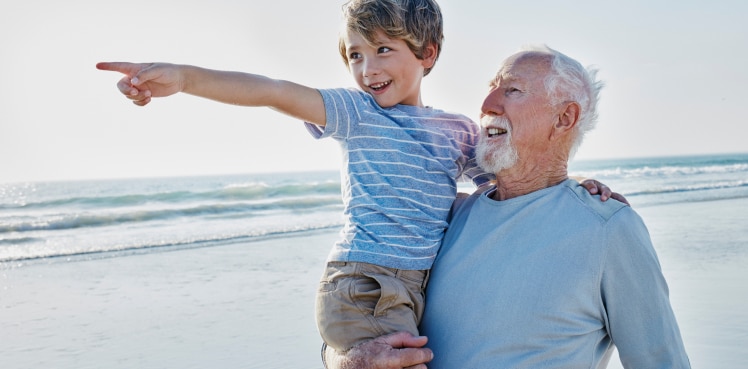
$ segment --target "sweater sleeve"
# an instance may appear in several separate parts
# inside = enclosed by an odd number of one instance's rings
[[[606,318],[606,328],[618,350],[624,368],[691,368],[669,299],[669,291],[647,229],[640,217],[629,207],[624,207],[609,219],[606,229],[606,247],[601,284],[601,296]]]

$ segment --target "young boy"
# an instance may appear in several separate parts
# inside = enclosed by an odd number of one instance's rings
[[[137,105],[144,106],[154,98],[182,92],[227,103],[248,106],[266,106],[302,120],[316,137],[331,137],[340,142],[344,155],[344,174],[342,184],[345,222],[340,239],[333,247],[318,291],[317,304],[318,327],[326,344],[341,352],[367,340],[393,331],[407,331],[416,335],[423,308],[428,271],[439,248],[449,210],[456,195],[456,180],[466,178],[479,186],[494,179],[476,166],[474,158],[474,146],[479,136],[479,127],[468,118],[424,106],[420,90],[422,78],[430,72],[441,50],[443,24],[440,9],[433,0],[350,0],[343,8],[345,27],[339,41],[341,55],[360,90],[342,89],[319,90],[280,80],[244,73],[209,70],[193,66],[164,64],[98,63],[97,68],[126,74],[118,83],[118,89]],[[598,191],[595,183],[590,189]]]

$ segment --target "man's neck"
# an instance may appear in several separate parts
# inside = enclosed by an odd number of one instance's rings
[[[502,171],[496,175],[497,179],[497,189],[492,196],[494,200],[501,201],[525,195],[537,191],[557,185],[568,179],[567,166],[566,161],[553,163],[548,162],[544,163],[541,161],[539,165],[518,164],[511,168]]]

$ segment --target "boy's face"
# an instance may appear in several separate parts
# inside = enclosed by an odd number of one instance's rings
[[[390,39],[380,30],[375,33],[375,46],[370,45],[359,33],[346,30],[343,36],[350,71],[356,82],[361,89],[373,96],[376,102],[382,107],[389,107],[399,104],[418,106],[423,106],[420,93],[421,82],[425,68],[433,66],[434,62],[434,56],[429,57],[427,50],[425,59],[419,60],[404,41],[399,39]],[[430,55],[435,55],[434,49]]]

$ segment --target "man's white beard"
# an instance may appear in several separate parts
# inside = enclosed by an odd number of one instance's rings
[[[479,142],[476,148],[476,159],[479,166],[489,173],[498,173],[515,165],[518,159],[518,153],[512,142],[511,129],[509,122],[505,117],[489,116],[484,116],[481,120],[482,127],[499,127],[507,131],[503,138],[504,143],[500,144],[496,143],[490,143],[488,137],[485,133],[480,136]]]

